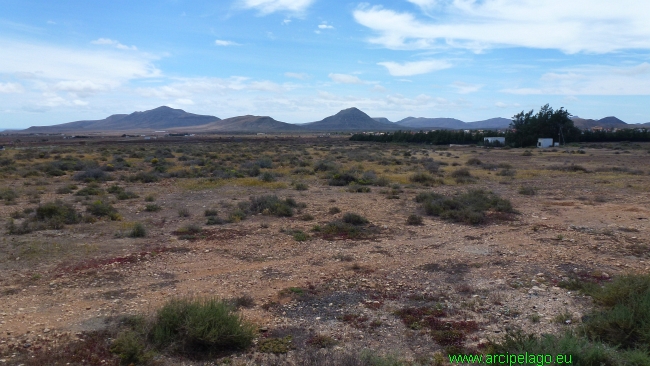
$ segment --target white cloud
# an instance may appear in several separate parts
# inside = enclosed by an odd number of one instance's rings
[[[93,51],[48,45],[17,42],[0,38],[0,49],[7,50],[0,59],[0,73],[12,74],[39,80],[48,83],[62,81],[89,81],[109,87],[134,79],[154,77],[158,76],[162,73],[152,64],[154,57],[138,52],[134,52],[126,54],[113,51]]]
[[[237,43],[232,41],[222,40],[215,40],[215,44],[218,46],[234,46],[241,45]]]
[[[386,67],[392,76],[409,76],[429,73],[452,67],[450,62],[439,60],[426,60],[424,61],[408,62],[401,64],[394,62],[381,62],[377,64]]]
[[[9,94],[17,93],[21,93],[25,90],[24,89],[22,85],[17,83],[13,83],[9,82],[10,83],[0,83],[0,93]]]
[[[345,74],[330,73],[328,76],[330,79],[336,83],[343,84],[363,84],[367,82],[365,82],[357,77],[357,76]]]
[[[567,53],[587,52],[594,53],[604,53],[627,49],[650,49],[650,23],[646,20],[650,11],[650,1],[622,0],[614,3],[609,0],[542,0],[464,0],[442,1],[408,0],[424,9],[432,19],[421,20],[412,13],[394,11],[377,6],[371,7],[363,5],[353,12],[356,21],[376,32],[377,36],[369,41],[393,49],[427,49],[441,47],[464,48],[479,51],[491,47],[523,47],[545,49],[557,49]]]
[[[284,74],[286,77],[293,78],[303,80],[307,79],[309,76],[308,74],[304,73],[297,73],[291,72],[287,72]]]
[[[326,24],[322,24],[318,25],[318,28],[321,29],[334,29],[334,27],[330,25]]]
[[[476,92],[481,89],[484,85],[474,84],[470,84],[462,82],[457,81],[451,84],[451,86],[457,89],[457,93],[462,94],[467,94],[471,93]]]
[[[252,9],[256,9],[263,15],[264,15],[280,11],[285,11],[293,13],[302,13],[316,0],[240,0],[241,5],[245,8]]]
[[[92,44],[101,45],[109,45],[122,50],[137,50],[137,46],[127,46],[115,40],[113,40],[105,38],[101,38],[91,42]]]
[[[82,97],[88,96],[99,92],[108,90],[109,88],[117,86],[117,84],[101,83],[97,83],[92,81],[86,80],[75,80],[73,81],[63,81],[55,83],[52,87],[55,90],[60,91],[64,91],[69,92]]]
[[[506,88],[503,92],[522,95],[565,95],[569,96],[584,95],[650,95],[650,63],[645,62],[631,67],[617,67],[597,65],[589,65],[573,68],[562,69],[542,75],[537,86],[531,87]]]
[[[179,105],[185,105],[185,106],[189,105],[193,105],[195,104],[193,100],[188,98],[180,98],[175,100],[175,103]]]
[[[520,104],[518,103],[508,103],[500,102],[501,101],[497,102],[494,105],[499,108],[507,108],[520,107]]]
[[[382,93],[387,92],[387,89],[384,87],[380,85],[375,85],[374,84],[373,91]]]
[[[170,84],[156,87],[137,88],[136,92],[142,96],[146,97],[164,99],[190,99],[194,100],[199,96],[208,94],[215,95],[226,95],[235,92],[243,91],[254,92],[264,92],[279,93],[289,91],[296,87],[292,84],[278,84],[267,80],[251,81],[250,78],[234,76],[226,79],[220,78],[194,78],[180,79]]]

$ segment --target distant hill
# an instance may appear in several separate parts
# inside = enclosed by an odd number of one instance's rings
[[[372,117],[375,121],[386,124],[392,124],[394,123],[384,117]]]
[[[334,115],[317,122],[314,122],[301,125],[310,130],[317,131],[366,131],[389,130],[397,130],[399,127],[376,121],[365,113],[356,108],[350,108],[341,111]]]
[[[494,118],[486,120],[473,122],[466,122],[452,118],[438,118],[408,117],[395,123],[404,127],[408,127],[412,129],[423,128],[432,129],[430,128],[447,129],[506,129],[510,124],[511,120],[504,118]]]
[[[184,131],[216,132],[220,131],[227,132],[275,132],[298,131],[305,131],[304,127],[279,121],[267,116],[259,116],[247,115],[245,116],[234,117],[190,128],[183,128]],[[182,130],[178,128],[174,128],[174,130]]]
[[[590,119],[585,119],[577,117],[572,117],[575,126],[581,129],[589,129],[594,127],[611,128],[623,128],[648,127],[649,123],[643,124],[629,124],[613,116],[609,116],[598,120]]]
[[[50,126],[34,126],[22,131],[24,133],[51,133],[74,132],[109,131],[146,130],[162,130],[177,127],[186,127],[202,125],[221,120],[218,117],[188,113],[180,109],[174,109],[166,106],[162,106],[151,110],[142,112],[136,112],[129,114],[120,114],[112,115],[104,119],[100,120],[79,121]]]

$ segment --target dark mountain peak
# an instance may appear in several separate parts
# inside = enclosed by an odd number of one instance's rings
[[[621,120],[616,117],[612,116],[608,116],[597,121],[600,123],[606,125],[611,125],[626,124],[625,122]]]
[[[306,124],[304,126],[312,130],[333,131],[356,130],[364,130],[368,131],[379,130],[393,129],[393,126],[377,121],[362,111],[357,108],[353,107],[339,111],[337,114],[327,117],[320,121]]]

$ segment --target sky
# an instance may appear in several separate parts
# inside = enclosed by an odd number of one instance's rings
[[[407,117],[452,117],[469,122],[496,117],[509,118],[521,111],[536,110],[547,103],[556,109],[564,106],[574,116],[597,119],[613,115],[629,123],[650,123],[650,0],[370,0],[366,2],[333,0],[0,0],[0,129],[18,129],[36,125],[50,125],[79,120],[102,119],[110,115],[152,109],[163,105],[224,118],[248,114],[269,116],[288,123],[314,122],[348,107],[357,107],[371,116],[397,121]]]

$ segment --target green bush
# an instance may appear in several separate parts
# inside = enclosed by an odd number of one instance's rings
[[[64,186],[57,189],[56,192],[58,194],[70,194],[70,193],[79,188],[75,185],[73,184],[68,184]]]
[[[94,196],[103,194],[104,192],[99,186],[98,184],[94,183],[90,183],[85,187],[79,190],[74,194],[77,196]]]
[[[307,184],[303,182],[298,182],[293,185],[295,190],[300,191],[305,191],[309,189],[308,184]]]
[[[253,213],[260,213],[270,215],[285,217],[293,216],[294,212],[294,208],[299,205],[293,199],[289,198],[282,200],[274,195],[265,195],[267,196],[251,197],[248,209]]]
[[[153,352],[147,350],[146,340],[139,334],[129,329],[118,334],[116,338],[113,341],[110,347],[110,351],[118,355],[122,365],[138,365],[147,364],[154,356]]]
[[[424,224],[423,223],[423,219],[421,216],[413,214],[412,214],[408,216],[407,220],[407,224],[409,225],[413,225],[415,226]]]
[[[160,349],[168,349],[174,352],[191,355],[202,354],[213,354],[246,349],[251,345],[255,335],[254,327],[235,312],[233,308],[228,302],[214,298],[180,298],[170,300],[157,313],[150,334],[151,341]]]
[[[241,221],[245,219],[247,215],[246,214],[243,210],[239,209],[230,213],[228,217],[227,221],[231,223],[236,223]]]
[[[218,216],[218,211],[215,209],[206,209],[204,212],[204,216],[207,217],[214,216]]]
[[[527,186],[523,186],[519,189],[518,193],[523,195],[527,195],[531,196],[536,194],[536,189],[533,187]]]
[[[226,221],[222,219],[217,216],[208,216],[206,221],[206,225],[221,225],[226,223]]]
[[[343,222],[349,224],[357,226],[365,225],[369,223],[367,219],[362,216],[355,213],[345,213],[342,218]]]
[[[146,230],[143,224],[139,223],[135,223],[131,231],[129,233],[129,237],[135,238],[139,238],[146,237]]]
[[[35,211],[35,221],[44,221],[55,220],[60,221],[66,224],[72,224],[79,223],[81,218],[78,212],[74,208],[73,206],[58,200],[57,201],[46,203],[38,206]]]
[[[295,240],[299,242],[306,241],[309,239],[309,235],[305,233],[302,231],[295,231],[293,234],[294,241]]]
[[[147,204],[145,207],[145,211],[148,212],[157,212],[161,210],[162,208],[162,207],[156,204]]]
[[[336,207],[331,207],[328,211],[328,213],[334,215],[332,214],[337,214],[341,212],[340,208]]]
[[[18,198],[18,195],[15,190],[14,190],[10,188],[3,188],[1,189],[0,190],[0,199],[4,200],[6,205],[7,204],[11,204],[15,202],[16,198]]]
[[[112,220],[120,219],[116,209],[109,203],[101,200],[96,200],[87,206],[87,212],[97,217],[108,217]]]
[[[509,200],[500,198],[496,194],[482,190],[470,190],[465,193],[450,197],[446,197],[436,193],[422,193],[415,197],[416,202],[421,203],[427,215],[438,216],[446,220],[476,225],[485,222],[486,218],[485,213],[490,210],[507,213],[515,212]]]
[[[601,287],[590,286],[584,289],[602,309],[598,309],[587,316],[584,326],[586,332],[591,339],[603,341],[613,346],[628,349],[638,348],[650,353],[650,275],[625,275],[617,278]]]
[[[409,177],[409,181],[426,185],[440,184],[444,184],[443,183],[442,179],[434,177],[430,174],[426,172],[419,172],[415,173]]]
[[[276,178],[274,174],[270,172],[265,172],[261,174],[260,179],[261,181],[266,182],[272,182],[276,181]]]

